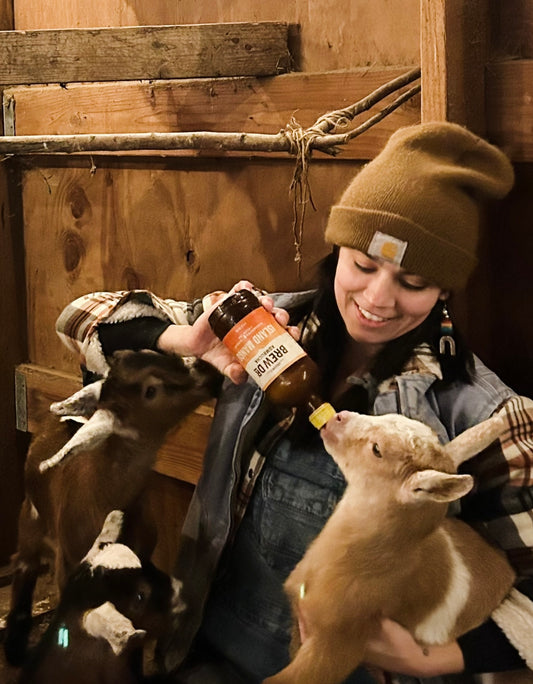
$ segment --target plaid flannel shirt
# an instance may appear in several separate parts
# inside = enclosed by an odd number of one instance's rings
[[[533,596],[533,404],[531,399],[513,395],[497,409],[505,418],[509,428],[479,457],[472,458],[464,468],[476,478],[475,493],[463,501],[461,517],[478,528],[483,528],[486,534],[505,551],[517,574],[517,582],[529,597]],[[214,293],[191,303],[162,299],[145,290],[128,292],[99,292],[81,297],[67,306],[57,320],[56,329],[61,341],[79,356],[80,363],[91,371],[103,373],[106,367],[97,333],[98,324],[102,322],[115,322],[145,315],[155,316],[179,325],[191,324],[213,300]],[[512,641],[524,658],[533,668],[533,602],[526,598],[526,603],[519,608],[520,617],[527,634]],[[261,467],[262,456],[256,451],[252,457],[254,467],[249,469],[254,477],[243,480],[237,502],[237,517],[242,518]],[[427,359],[422,355],[413,359],[408,372],[415,372],[427,366]]]

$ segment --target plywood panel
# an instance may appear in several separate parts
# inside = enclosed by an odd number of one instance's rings
[[[3,93],[12,134],[21,135],[169,132],[192,131],[218,131],[277,134],[293,120],[308,128],[322,115],[329,111],[346,107],[366,97],[372,92],[407,72],[406,68],[399,67],[323,73],[287,74],[271,78],[194,79],[169,81],[73,84],[66,88],[51,85],[10,88]],[[379,151],[396,128],[418,122],[420,97],[415,97],[366,132],[342,148],[341,158],[369,159]],[[359,125],[398,97],[397,91],[369,110],[358,115],[352,125]]]
[[[175,3],[164,0],[107,0],[103,3],[92,3],[85,0],[56,0],[46,4],[39,0],[15,0],[15,28],[23,30],[72,27],[123,26],[220,22],[284,21],[300,27],[294,30],[292,52],[295,56],[297,69],[316,71],[350,68],[375,64],[390,65],[419,63],[419,0],[353,0],[339,4],[338,0],[297,0],[289,3],[284,0],[270,0],[266,2],[251,2],[247,0],[233,0],[229,2],[199,2],[195,0],[181,0]]]
[[[216,288],[228,288],[240,278],[249,278],[267,290],[300,289],[312,281],[315,264],[328,250],[322,237],[330,205],[338,197],[359,166],[352,162],[330,164],[317,161],[311,164],[310,181],[316,211],[308,207],[303,240],[303,264],[300,275],[294,261],[293,208],[289,191],[293,170],[292,162],[221,160],[215,166],[209,162],[153,164],[145,169],[146,160],[114,166],[104,160],[92,159],[97,166],[91,169],[90,159],[74,168],[44,166],[25,171],[24,192],[27,290],[30,360],[44,366],[76,371],[76,361],[59,342],[54,331],[55,318],[69,301],[84,293],[104,289],[150,288],[161,295],[188,299]]]

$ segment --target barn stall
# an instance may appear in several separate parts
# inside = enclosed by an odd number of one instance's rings
[[[501,146],[514,161],[518,182],[497,213],[486,218],[485,265],[470,283],[466,296],[454,301],[453,314],[476,353],[518,391],[533,396],[533,324],[530,311],[533,196],[533,1],[353,0],[349,4],[325,0],[213,3],[185,0],[179,3],[108,0],[103,6],[79,1],[40,3],[35,0],[1,0],[0,11],[0,86],[3,91],[3,133],[1,149],[2,308],[0,501],[2,525],[0,564],[6,567],[16,542],[16,519],[22,496],[22,468],[38,405],[66,396],[81,385],[77,360],[60,344],[53,327],[58,314],[69,301],[89,291],[140,288],[184,300],[247,278],[270,291],[306,288],[313,284],[317,261],[328,252],[322,237],[329,210],[359,166],[375,156],[395,128],[421,121],[448,120],[464,124]],[[201,406],[162,448],[151,482],[152,503],[160,524],[156,563],[171,570],[181,523],[200,471],[213,405]],[[324,151],[317,140],[297,142],[325,113],[347,109],[358,102],[362,111],[345,125],[326,132],[341,134],[361,126],[360,134]],[[374,106],[367,110],[365,98],[378,92]],[[409,93],[398,107],[391,106],[396,97]],[[398,84],[381,97],[390,82]]]

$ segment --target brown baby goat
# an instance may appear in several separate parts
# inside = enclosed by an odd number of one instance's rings
[[[155,545],[155,530],[149,515],[143,494],[158,451],[170,429],[201,403],[215,394],[221,376],[202,360],[187,365],[181,358],[148,351],[120,351],[113,355],[106,378],[86,387],[68,399],[52,406],[30,446],[25,469],[26,495],[19,518],[19,539],[15,562],[10,611],[8,616],[5,649],[8,660],[14,664],[20,663],[24,656],[31,623],[32,596],[43,554],[51,541],[55,554],[55,575],[59,589],[63,588],[67,577],[89,550],[110,511],[118,509],[124,512],[124,525],[121,538],[143,561],[149,559]],[[80,428],[76,418],[85,421]]]
[[[347,481],[346,491],[326,525],[284,583],[293,611],[292,662],[279,673],[265,680],[269,684],[339,684],[362,662],[367,641],[379,628],[383,616],[401,623],[423,644],[447,643],[484,621],[511,590],[515,575],[503,554],[484,541],[471,527],[456,519],[446,517],[448,504],[466,494],[473,486],[472,476],[456,474],[458,464],[484,449],[501,434],[504,428],[503,418],[495,417],[466,431],[443,447],[434,432],[424,424],[399,415],[367,416],[344,411],[332,418],[321,432],[324,445],[342,471]]]

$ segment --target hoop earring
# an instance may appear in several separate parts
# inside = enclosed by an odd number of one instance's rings
[[[439,350],[439,355],[445,355],[456,356],[456,347],[453,335],[454,330],[453,328],[453,324],[450,318],[446,303],[443,303],[442,316],[440,329]]]

